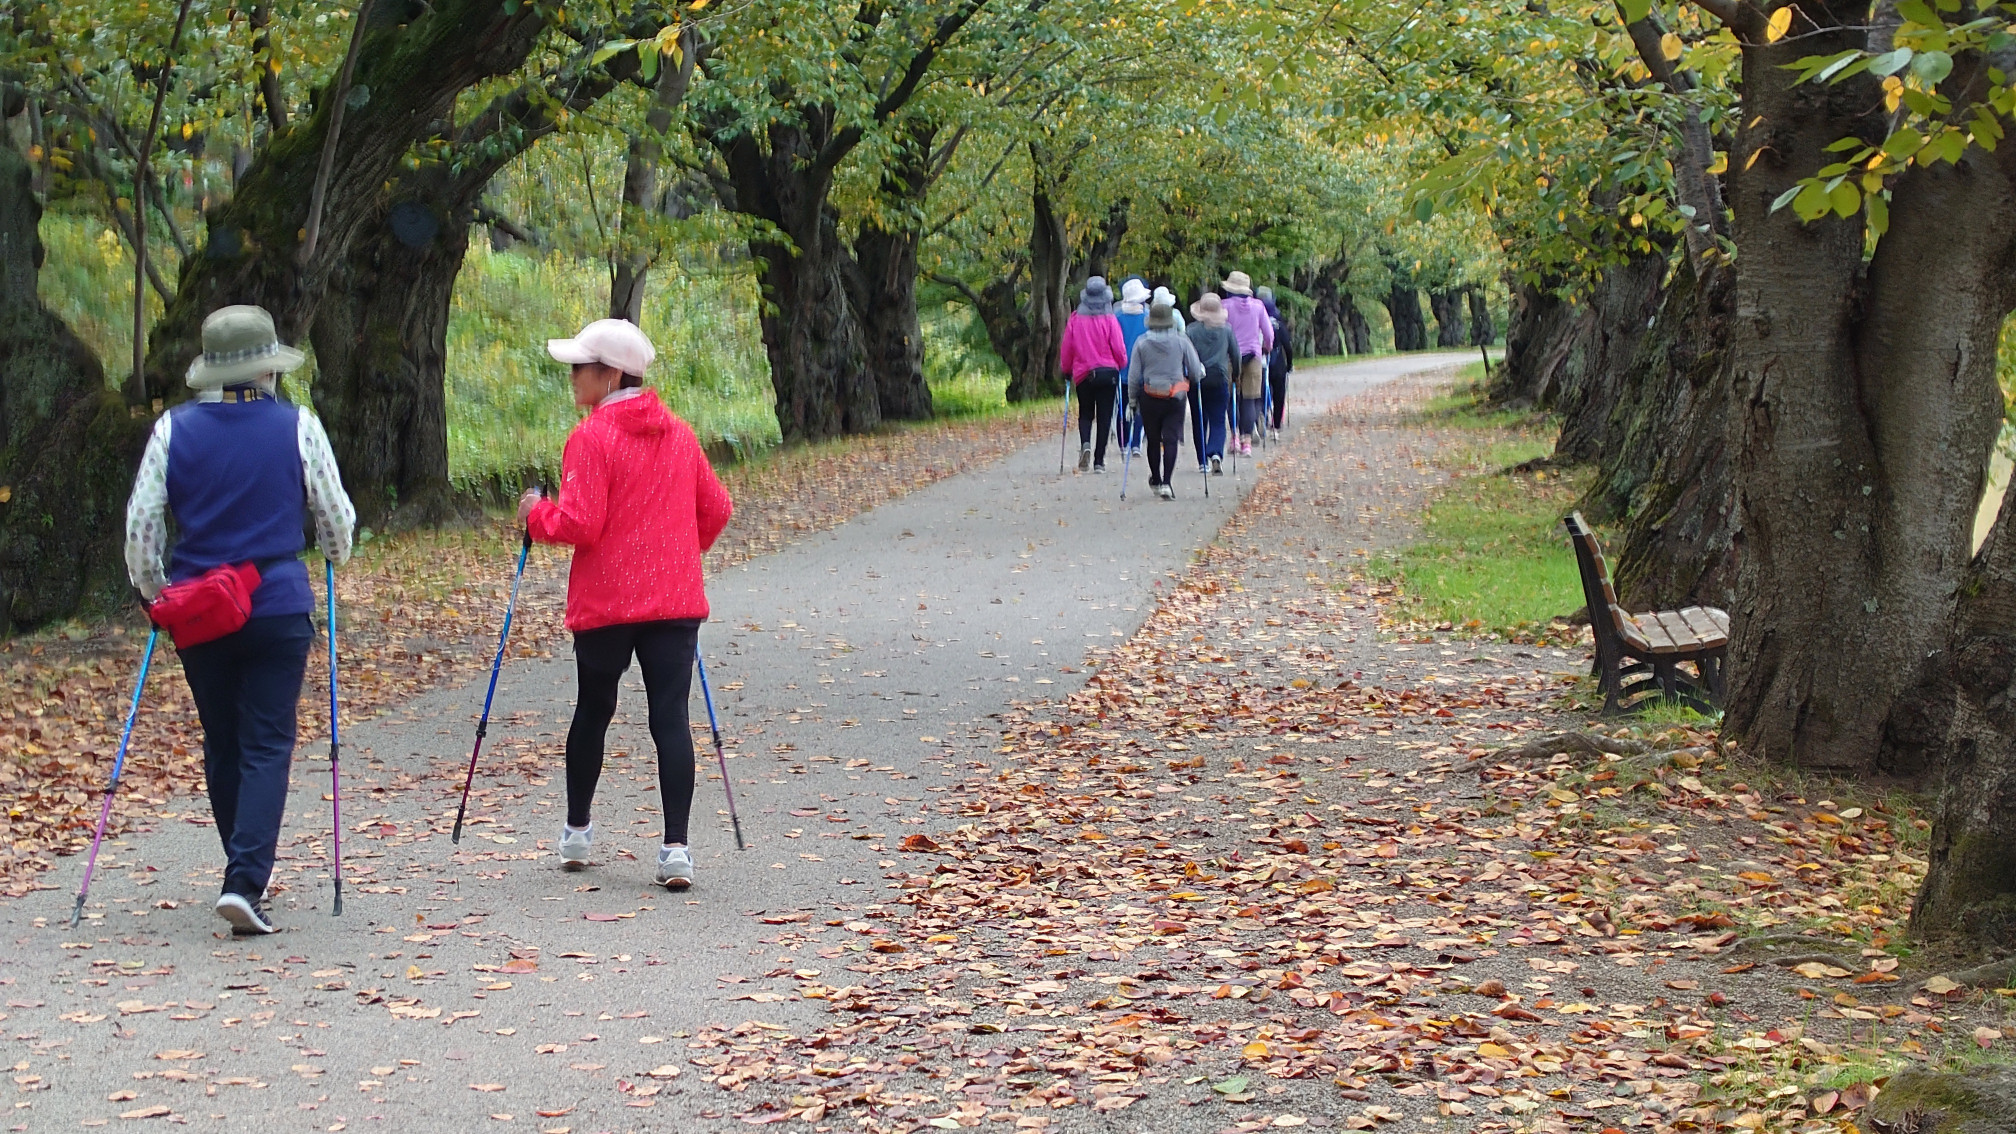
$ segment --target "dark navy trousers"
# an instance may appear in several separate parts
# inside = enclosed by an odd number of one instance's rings
[[[203,727],[208,792],[217,830],[226,858],[223,891],[259,900],[272,873],[288,789],[305,661],[315,633],[306,614],[254,618],[234,633],[179,653]]]

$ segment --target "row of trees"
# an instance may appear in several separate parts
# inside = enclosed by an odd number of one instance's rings
[[[1499,397],[1562,413],[1561,456],[1600,466],[1587,506],[1624,530],[1618,569],[1629,603],[1712,602],[1733,612],[1727,737],[1758,757],[1846,775],[1923,777],[1938,790],[1930,871],[1911,918],[1919,934],[2006,944],[2016,928],[2016,522],[2006,501],[1977,551],[1973,529],[2009,404],[1997,380],[1998,338],[2016,303],[2016,152],[2000,143],[2016,98],[2009,84],[2016,42],[2007,5],[1761,0],[1609,1],[1531,8],[1485,25],[1453,18],[1415,27],[1404,40],[1444,76],[1431,120],[1457,147],[1415,190],[1420,213],[1452,208],[1490,216],[1520,274]]]
[[[305,2],[243,5],[14,4],[0,24],[0,89],[6,93],[6,268],[19,297],[0,329],[0,385],[10,437],[0,456],[0,608],[11,625],[38,625],[118,587],[117,514],[150,414],[179,399],[205,314],[224,303],[258,303],[273,312],[283,338],[314,345],[314,395],[365,523],[388,529],[456,522],[470,511],[448,480],[444,383],[446,323],[473,222],[532,238],[564,224],[501,207],[492,191],[505,171],[602,151],[621,168],[569,170],[561,212],[593,216],[592,254],[609,264],[611,314],[637,315],[649,286],[704,216],[706,240],[735,240],[761,283],[763,338],[784,439],[814,439],[932,414],[916,310],[919,282],[972,304],[1010,370],[1012,399],[1056,393],[1056,339],[1083,275],[1131,269],[1194,294],[1236,265],[1281,288],[1309,350],[1370,349],[1364,306],[1385,304],[1400,347],[1427,345],[1424,292],[1444,345],[1493,332],[1482,290],[1498,272],[1480,226],[1462,218],[1408,224],[1398,209],[1420,147],[1383,135],[1337,134],[1331,85],[1305,89],[1282,76],[1321,61],[1263,13],[1224,3],[1189,4],[1183,35],[1160,13],[1081,0],[814,0],[714,9],[705,1],[623,8],[542,0],[369,0],[350,6]],[[91,359],[35,299],[36,215],[46,199],[102,217],[135,252],[136,283],[164,313],[149,325],[136,293],[133,360]]]

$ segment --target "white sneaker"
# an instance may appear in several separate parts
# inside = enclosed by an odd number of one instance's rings
[[[684,890],[690,887],[694,881],[695,871],[689,848],[685,846],[661,846],[658,856],[656,878],[657,883],[673,890]]]
[[[276,927],[269,921],[258,903],[236,893],[225,893],[215,902],[215,912],[232,926],[234,936],[266,935],[277,932]]]
[[[589,853],[593,837],[592,821],[588,827],[577,830],[563,823],[563,830],[560,842],[561,862],[564,870],[580,870],[589,864]]]
[[[1159,486],[1158,490],[1160,497],[1164,500],[1174,500],[1173,487],[1166,483]]]
[[[1210,471],[1212,475],[1223,475],[1222,467],[1223,463],[1223,459],[1221,455],[1213,454],[1210,459]]]

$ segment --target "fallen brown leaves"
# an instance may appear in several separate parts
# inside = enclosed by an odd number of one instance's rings
[[[0,643],[0,870],[0,896],[15,897],[44,888],[54,859],[88,846],[138,668],[146,626],[134,618]],[[375,715],[426,690],[477,679],[492,659],[519,543],[516,525],[493,521],[474,530],[409,533],[363,542],[351,564],[338,572],[340,703],[345,720]],[[791,450],[754,464],[725,469],[722,476],[736,501],[736,517],[708,558],[713,570],[764,554],[903,494],[995,459],[1029,442],[1050,415],[1028,408],[980,421],[930,424]],[[164,634],[155,657],[114,809],[114,833],[165,821],[209,822],[207,809],[175,802],[203,783],[201,733],[179,664]],[[536,547],[531,555],[512,634],[511,656],[545,656],[568,639],[562,622],[566,550]],[[326,643],[310,651],[302,708],[297,775],[327,777]]]
[[[822,1002],[831,1020],[803,1034],[759,1021],[700,1032],[690,1044],[703,1081],[740,1097],[744,1123],[843,1121],[871,1131],[1047,1124],[1064,1108],[1229,1104],[1227,1132],[1322,1123],[1367,1130],[1419,1116],[1471,1131],[1843,1130],[1875,1091],[1856,1070],[1936,1057],[1967,1005],[1903,990],[1888,944],[1919,863],[1900,842],[1912,816],[1753,789],[1720,764],[1705,734],[1672,729],[1639,754],[1493,759],[1492,750],[1559,719],[1549,702],[1576,678],[1501,648],[1496,660],[1444,639],[1373,644],[1378,609],[1363,579],[1314,569],[1318,542],[1339,533],[1289,521],[1292,494],[1346,488],[1337,449],[1359,440],[1378,408],[1309,426],[1295,457],[1279,457],[1216,548],[1170,588],[1146,626],[1062,705],[1034,705],[1008,720],[996,758],[937,801],[938,829],[905,837],[888,876],[898,895],[817,924],[770,916],[779,950],[815,952],[829,967],[765,973],[797,999]],[[1808,973],[1752,960],[1735,931],[1774,928],[1847,958]]]

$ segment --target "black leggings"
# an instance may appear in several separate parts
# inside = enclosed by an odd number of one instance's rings
[[[649,726],[658,755],[659,782],[666,843],[686,843],[695,774],[688,708],[699,626],[697,622],[656,621],[620,624],[575,634],[579,694],[576,711],[566,741],[567,824],[578,829],[587,826],[603,763],[605,734],[616,707],[620,682],[635,652],[646,686]]]
[[[1103,467],[1106,456],[1118,386],[1118,371],[1108,368],[1100,368],[1090,372],[1077,388],[1079,403],[1079,429],[1081,446],[1094,443],[1093,429],[1096,416],[1097,433],[1094,463]]]
[[[1160,398],[1149,396],[1145,392],[1138,403],[1145,434],[1146,456],[1149,462],[1151,485],[1169,484],[1179,454],[1180,442],[1187,404],[1184,397]]]

